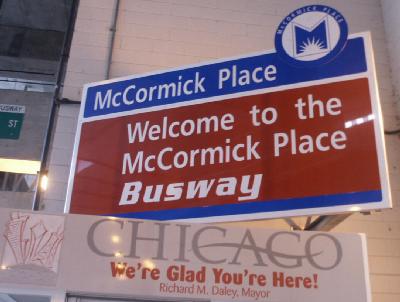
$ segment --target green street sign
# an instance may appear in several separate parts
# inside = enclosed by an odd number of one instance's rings
[[[25,112],[25,106],[14,105],[0,104],[0,139],[15,139],[13,140],[19,139],[20,133]]]

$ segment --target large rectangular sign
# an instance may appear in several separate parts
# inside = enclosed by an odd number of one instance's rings
[[[335,234],[316,232],[297,232],[256,228],[240,228],[209,225],[162,222],[158,223],[145,221],[87,217],[74,215],[68,218],[65,247],[71,247],[61,260],[60,267],[65,273],[60,274],[58,283],[67,285],[70,292],[116,293],[158,299],[162,297],[189,299],[195,298],[216,301],[265,301],[284,302],[288,301],[331,302],[371,302],[365,236],[357,234]],[[68,226],[74,230],[74,236],[69,236]],[[86,276],[79,279],[75,276]]]
[[[322,65],[300,69],[281,60],[274,51],[173,70],[100,82],[85,86],[69,185],[67,211],[73,213],[102,214],[163,220],[170,219],[231,220],[333,213],[390,207],[390,199],[382,133],[382,124],[369,34],[360,34],[350,38],[345,47],[335,60]]]
[[[5,217],[0,229],[6,236],[0,238],[0,283],[9,284],[44,286],[44,281],[53,281],[46,286],[65,292],[108,297],[125,297],[129,299],[190,301],[194,299],[217,301],[251,301],[298,302],[302,301],[317,302],[371,302],[365,236],[358,234],[342,234],[315,232],[298,232],[260,228],[252,228],[167,222],[158,222],[80,215],[60,216],[15,212]]]

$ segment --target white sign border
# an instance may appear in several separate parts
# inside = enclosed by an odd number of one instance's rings
[[[188,106],[210,102],[221,101],[231,98],[265,93],[309,86],[311,85],[326,84],[361,78],[368,78],[369,84],[372,111],[374,115],[374,124],[379,171],[382,190],[382,201],[378,202],[365,203],[354,206],[350,205],[344,205],[291,210],[218,216],[213,216],[197,218],[178,219],[177,221],[204,222],[221,222],[250,220],[271,219],[287,217],[323,215],[328,214],[338,214],[374,210],[392,207],[392,203],[387,165],[386,151],[384,142],[383,121],[378,90],[377,78],[370,31],[349,35],[349,39],[361,37],[365,44],[365,54],[368,71],[352,75],[335,77],[321,80],[311,81],[243,92],[226,95],[188,101],[170,105],[164,105],[143,109],[134,110],[87,118],[84,118],[84,112],[88,88],[106,84],[174,71],[232,60],[265,54],[274,53],[275,50],[264,51],[243,55],[198,63],[179,67],[141,74],[116,78],[88,84],[84,85],[82,94],[82,98],[76,133],[68,182],[66,201],[64,209],[64,213],[69,213],[73,188],[74,177],[75,173],[82,126],[84,122],[106,119],[122,116],[137,114],[145,112],[157,111],[172,108]]]

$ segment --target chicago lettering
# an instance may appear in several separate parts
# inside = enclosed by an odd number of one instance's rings
[[[242,260],[248,265],[267,267],[271,264],[283,268],[297,268],[308,265],[318,270],[328,271],[334,269],[341,263],[343,256],[343,249],[340,241],[329,233],[319,233],[309,236],[302,235],[295,232],[279,231],[267,236],[253,234],[251,229],[245,229],[239,233],[237,229],[229,229],[218,226],[211,225],[199,227],[186,224],[176,224],[169,222],[159,222],[153,223],[134,220],[125,220],[104,218],[98,220],[91,225],[86,236],[88,245],[92,252],[101,257],[115,258],[115,251],[113,245],[107,248],[106,241],[101,236],[103,228],[111,228],[123,237],[126,244],[126,250],[121,251],[125,258],[130,259],[150,258],[159,261],[172,261],[184,263],[191,261],[196,261],[207,264],[219,264],[242,265]],[[294,249],[289,250],[280,248],[282,240],[291,243]],[[329,251],[329,259],[319,256]],[[170,245],[171,240],[175,243]]]

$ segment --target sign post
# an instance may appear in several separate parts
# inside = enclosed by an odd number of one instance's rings
[[[300,9],[285,19],[278,28],[276,38],[277,50],[138,76],[133,76],[85,85],[69,186],[67,210],[72,213],[102,214],[151,219],[196,219],[206,221],[218,221],[335,213],[386,208],[391,206],[379,104],[370,37],[367,33],[354,35],[347,39],[347,26],[337,12],[318,5]]]

